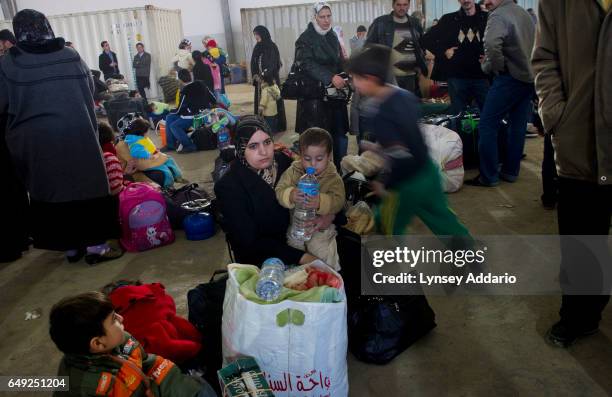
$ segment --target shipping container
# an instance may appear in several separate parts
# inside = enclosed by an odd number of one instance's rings
[[[306,29],[307,25],[313,18],[313,3],[305,4],[245,9],[241,9],[242,29],[242,38],[249,76],[251,75],[250,68],[250,61],[255,42],[252,32],[257,25],[262,25],[267,27],[271,33],[272,39],[278,46],[283,65],[280,73],[282,78],[286,77],[294,60],[295,42],[301,33]],[[387,0],[354,0],[352,1],[336,1],[331,3],[333,18],[333,25],[342,27],[345,46],[350,53],[349,39],[355,35],[356,30],[359,25],[369,26],[375,18],[391,12],[391,2]],[[421,1],[411,1],[411,13],[421,7]]]
[[[143,43],[146,51],[150,53],[152,58],[151,73],[151,88],[149,92],[150,98],[159,98],[161,91],[157,84],[159,77],[168,73],[171,67],[171,60],[177,51],[179,42],[183,37],[183,30],[180,10],[171,10],[158,8],[151,6],[143,7],[49,16],[49,21],[56,35],[72,42],[75,48],[91,69],[98,69],[98,58],[102,50],[100,44],[105,40],[109,42],[112,50],[117,54],[120,72],[125,76],[131,89],[136,89],[134,72],[132,66],[132,61],[136,51],[135,45],[139,42]],[[0,27],[13,29],[10,21],[2,21]]]

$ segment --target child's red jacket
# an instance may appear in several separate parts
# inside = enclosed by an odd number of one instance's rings
[[[177,363],[182,363],[196,356],[200,350],[202,337],[198,330],[187,320],[176,315],[176,308],[173,298],[165,293],[164,285],[158,283],[122,286],[116,289],[109,295],[117,313],[124,317],[124,324],[125,330],[134,336],[141,344],[147,353],[157,354]]]

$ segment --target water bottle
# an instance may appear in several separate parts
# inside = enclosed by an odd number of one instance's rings
[[[268,302],[274,301],[279,297],[283,287],[285,265],[279,258],[268,258],[263,264],[260,273],[259,279],[256,285],[256,294],[262,299]]]
[[[231,146],[231,140],[230,136],[229,131],[226,127],[220,129],[217,133],[218,145],[218,149],[221,151]]]
[[[311,167],[306,169],[306,174],[302,176],[298,182],[297,187],[305,196],[305,203],[296,203],[294,211],[291,235],[294,240],[306,242],[310,240],[313,231],[307,225],[316,218],[316,209],[309,209],[305,208],[305,204],[311,199],[319,194],[319,184],[315,175],[315,169]]]

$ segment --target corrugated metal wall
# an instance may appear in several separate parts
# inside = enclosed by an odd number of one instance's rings
[[[91,69],[98,69],[98,57],[102,50],[100,44],[103,40],[109,41],[112,50],[117,54],[120,71],[128,80],[131,88],[135,89],[135,80],[132,67],[132,59],[136,52],[135,45],[139,41],[144,43],[146,51],[150,53],[152,57],[151,80],[152,84],[150,94],[152,98],[159,97],[159,91],[156,82],[160,76],[167,73],[171,66],[171,60],[177,50],[177,46],[183,36],[181,16],[180,10],[167,10],[148,6],[144,7],[62,15],[47,17],[56,35],[74,43],[75,48]]]
[[[306,28],[308,23],[313,18],[312,3],[298,5],[245,9],[241,9],[243,45],[250,75],[250,61],[255,42],[252,32],[255,26],[264,25],[269,29],[273,40],[279,48],[283,64],[280,77],[286,77],[293,62],[295,47],[295,42],[299,36]],[[341,26],[345,35],[344,39],[346,47],[350,52],[349,40],[355,33],[357,26],[362,25],[368,27],[375,18],[391,11],[391,0],[359,0],[357,1],[339,1],[331,3],[334,26]],[[420,6],[420,1],[411,1],[411,7],[413,12]]]
[[[255,43],[252,33],[254,26],[263,25],[269,29],[273,40],[278,46],[283,63],[281,71],[281,77],[285,77],[288,73],[294,58],[294,44],[298,37],[305,29],[312,16],[312,3],[304,4],[270,7],[245,9],[241,9],[242,29],[242,38],[244,49],[244,53],[250,76],[250,59]],[[338,1],[332,2],[333,26],[339,25],[343,28],[345,45],[349,48],[349,39],[353,36],[357,26],[362,25],[369,26],[375,17],[391,12],[391,2],[387,0],[358,0],[356,1]],[[458,0],[412,0],[411,5],[411,13],[417,10],[424,10],[428,27],[433,19],[440,18],[443,14],[457,11],[460,6]],[[538,0],[518,0],[518,4],[526,8],[533,8],[537,11]]]

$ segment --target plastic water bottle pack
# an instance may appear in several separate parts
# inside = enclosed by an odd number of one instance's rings
[[[296,203],[293,215],[293,220],[291,232],[291,237],[298,241],[309,241],[313,231],[309,225],[316,217],[316,209],[310,209],[306,208],[306,204],[315,197],[319,195],[319,184],[315,174],[315,169],[311,167],[306,169],[306,174],[301,177],[296,187],[305,195],[305,201],[302,203]]]
[[[283,287],[285,265],[279,258],[269,258],[262,264],[259,279],[256,285],[256,294],[262,299],[268,302],[274,301],[279,297]]]

